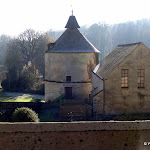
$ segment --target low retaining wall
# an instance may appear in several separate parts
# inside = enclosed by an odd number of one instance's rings
[[[39,107],[42,109],[53,108],[55,108],[59,106],[57,104],[49,103],[44,103],[40,102],[36,103],[32,102],[0,102],[0,109],[13,109],[21,107],[25,107],[34,108],[32,109]]]
[[[67,123],[69,122],[51,123],[0,123],[0,150],[149,150],[150,148],[149,144],[150,140],[150,121],[143,121],[123,122],[119,121],[115,122],[116,121],[100,122],[97,121],[93,122],[73,122]]]

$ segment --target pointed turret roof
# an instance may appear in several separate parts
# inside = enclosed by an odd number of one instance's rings
[[[74,15],[70,16],[66,25],[65,28],[67,28],[65,32],[61,35],[54,45],[53,48],[48,50],[48,52],[59,53],[70,53],[74,52],[72,53],[85,52],[95,52],[99,53],[100,51],[97,50],[88,40],[77,28],[80,28],[76,19]]]
[[[76,16],[70,16],[66,25],[65,28],[75,29],[76,28],[80,28],[80,26],[79,26],[77,21],[75,17]]]

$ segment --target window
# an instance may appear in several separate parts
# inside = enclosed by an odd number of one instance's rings
[[[128,88],[128,69],[122,69],[121,72],[121,87],[124,88]]]
[[[66,80],[67,82],[71,82],[71,76],[66,76]]]
[[[143,69],[138,69],[138,88],[144,88],[144,84],[145,76],[145,70]]]

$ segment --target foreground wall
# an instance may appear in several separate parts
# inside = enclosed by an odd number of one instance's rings
[[[150,121],[126,122],[114,122],[108,121],[110,122],[82,122],[60,123],[4,123],[0,123],[0,150],[111,150],[146,150],[150,149],[149,144],[143,142],[150,142]]]

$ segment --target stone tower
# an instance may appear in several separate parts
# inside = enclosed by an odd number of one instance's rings
[[[89,95],[92,89],[91,76],[91,70],[94,69],[97,64],[97,60],[99,59],[99,51],[82,35],[78,29],[79,28],[80,28],[76,19],[74,15],[70,16],[65,28],[67,28],[65,31],[55,43],[49,43],[48,45],[48,49],[45,53],[45,98],[46,102],[49,101],[53,101],[60,97],[64,97],[67,99],[72,99],[76,100],[80,99],[88,101],[89,99]]]

